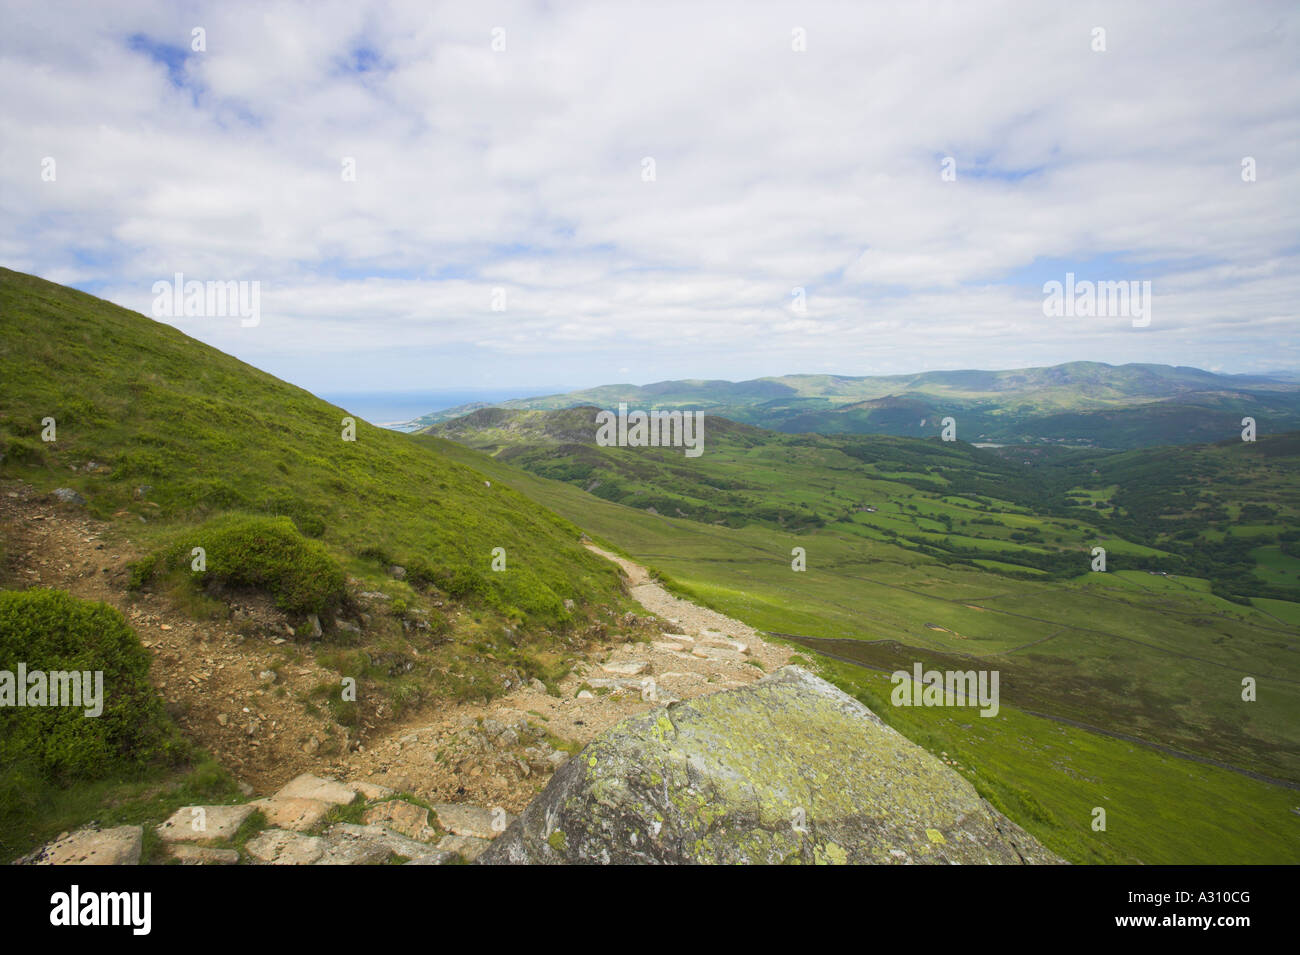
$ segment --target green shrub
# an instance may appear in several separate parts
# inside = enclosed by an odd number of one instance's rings
[[[82,601],[56,590],[0,591],[0,669],[16,674],[20,662],[29,671],[102,671],[102,713],[88,718],[85,706],[0,706],[0,802],[21,801],[21,789],[48,781],[96,779],[131,768],[173,762],[185,754],[180,738],[148,680],[150,657],[119,612],[105,604]]]
[[[289,517],[230,516],[211,521],[176,541],[171,547],[132,566],[131,584],[138,588],[162,571],[192,573],[204,586],[215,583],[229,588],[248,588],[269,592],[284,611],[297,614],[323,613],[337,608],[346,598],[344,570],[321,543],[304,537]],[[205,548],[206,568],[203,572],[192,571],[192,548],[198,546]]]

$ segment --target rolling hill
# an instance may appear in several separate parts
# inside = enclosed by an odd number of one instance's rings
[[[698,409],[728,419],[788,433],[887,434],[914,437],[938,436],[943,418],[954,417],[959,438],[976,443],[1003,444],[1046,443],[1103,448],[1130,448],[1217,441],[1239,432],[1242,417],[1254,417],[1262,434],[1300,429],[1300,385],[1284,376],[1220,375],[1198,369],[1148,364],[1114,366],[1093,362],[1077,362],[1058,366],[1001,371],[940,371],[881,377],[794,375],[740,382],[697,380],[667,381],[643,386],[611,385],[564,394],[501,402],[498,408],[552,410],[585,405],[611,409],[621,402],[642,410]],[[454,419],[483,406],[469,405],[428,414],[415,422],[420,428]]]

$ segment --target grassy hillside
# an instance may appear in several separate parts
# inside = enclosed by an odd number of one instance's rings
[[[699,409],[721,417],[788,433],[879,434],[915,437],[938,436],[943,417],[953,416],[962,440],[984,443],[1038,443],[1119,448],[1218,441],[1238,432],[1242,416],[1255,417],[1262,434],[1300,429],[1300,385],[1279,377],[1218,375],[1198,369],[1144,364],[1113,366],[1089,361],[1057,366],[1003,371],[946,371],[882,377],[795,375],[741,382],[689,380],[661,382],[645,386],[611,385],[564,394],[502,402],[501,407],[517,410],[555,410],[585,405],[612,408],[622,401],[637,409]],[[480,407],[472,405],[426,415],[418,421],[423,427],[454,419]]]
[[[393,433],[356,419],[355,441],[343,441],[345,411],[139,314],[9,269],[0,271],[0,444],[5,475],[25,477],[42,488],[71,487],[83,496],[91,513],[104,519],[126,512],[147,522],[139,533],[161,543],[220,514],[234,512],[289,517],[304,535],[321,540],[352,573],[383,572],[391,563],[421,569],[433,584],[456,595],[476,595],[499,612],[544,625],[565,621],[564,599],[587,603],[611,598],[618,592],[614,572],[579,546],[575,528],[506,488],[487,487],[481,476]],[[507,573],[491,572],[493,548],[506,549]],[[57,441],[42,441],[42,419],[54,418]]]

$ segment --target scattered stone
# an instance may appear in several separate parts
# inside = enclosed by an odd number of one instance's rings
[[[399,565],[393,565],[388,570],[389,574],[396,579],[401,580],[405,579],[406,575],[406,571],[405,568]]]
[[[70,488],[56,488],[53,493],[56,498],[60,501],[66,503],[85,504],[84,498],[77,492]]]

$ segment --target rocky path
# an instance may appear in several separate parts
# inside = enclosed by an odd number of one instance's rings
[[[319,754],[320,742],[337,729],[301,705],[302,694],[332,675],[288,637],[288,623],[269,603],[243,598],[229,621],[195,621],[163,595],[127,592],[127,563],[137,555],[125,523],[93,521],[75,502],[56,501],[14,481],[0,488],[0,519],[7,546],[5,587],[54,586],[86,599],[105,601],[123,612],[153,656],[151,677],[184,731],[234,772],[249,797],[255,796],[271,828],[244,848],[248,862],[374,861],[387,845],[392,855],[417,859],[411,839],[424,845],[423,862],[473,856],[493,834],[482,821],[521,812],[565,760],[617,722],[656,707],[752,683],[789,662],[790,648],[770,643],[743,623],[670,594],[638,564],[593,546],[588,548],[622,567],[632,597],[646,609],[653,638],[628,642],[612,639],[583,658],[553,692],[536,680],[486,704],[461,703],[423,710],[356,747]],[[72,833],[63,848],[44,847],[46,860],[138,855],[139,826],[105,835]],[[371,801],[364,824],[339,822],[320,832],[327,805],[341,805],[344,793],[361,793]],[[188,863],[231,862],[230,852],[201,839],[176,841],[173,853]],[[417,803],[438,809],[431,824],[416,804],[384,805],[390,793],[407,793]],[[314,796],[294,795],[294,785],[316,787]],[[409,841],[400,843],[377,833],[381,829]],[[461,810],[474,818],[472,824],[454,817]],[[333,802],[315,797],[331,792]]]
[[[627,576],[631,594],[650,614],[662,632],[651,641],[610,644],[579,663],[553,694],[537,681],[483,705],[462,705],[419,716],[362,752],[350,754],[345,772],[351,778],[369,780],[434,801],[458,798],[467,789],[481,803],[519,813],[567,757],[623,719],[672,702],[749,684],[788,663],[792,649],[768,642],[745,624],[670,594],[636,563],[589,545],[590,550],[617,563]]]

